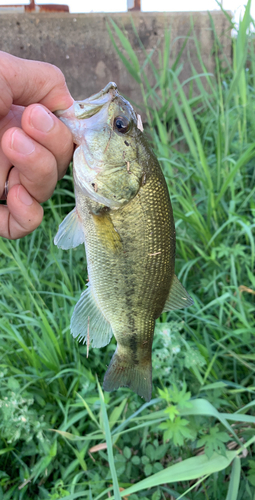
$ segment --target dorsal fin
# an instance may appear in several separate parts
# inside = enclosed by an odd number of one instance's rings
[[[176,275],[174,275],[169,294],[166,301],[164,308],[162,312],[167,312],[173,310],[180,309],[191,306],[194,302],[178,279]]]

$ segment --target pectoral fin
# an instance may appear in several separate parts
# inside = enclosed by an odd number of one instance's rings
[[[83,343],[87,342],[90,346],[100,348],[106,345],[110,342],[112,335],[112,331],[110,323],[106,320],[98,306],[90,286],[82,294],[75,307],[71,320],[71,332],[74,338],[78,337],[78,341],[83,341]]]
[[[163,312],[171,311],[172,310],[181,309],[192,305],[194,302],[176,276],[175,274],[174,276],[170,291],[168,296],[164,307]]]
[[[116,252],[120,251],[122,248],[122,244],[121,239],[119,234],[114,227],[111,217],[108,213],[104,213],[99,215],[92,214],[93,219],[96,229],[97,235],[102,245],[111,251]]]
[[[60,225],[57,233],[54,239],[54,244],[61,248],[66,250],[72,248],[76,247],[84,242],[84,234],[82,224],[79,218],[76,208],[74,208],[65,218]]]

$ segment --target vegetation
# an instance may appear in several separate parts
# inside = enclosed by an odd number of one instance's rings
[[[157,323],[153,351],[153,400],[146,404],[128,389],[103,394],[100,384],[115,347],[115,341],[103,349],[92,349],[87,360],[87,348],[72,339],[68,328],[73,308],[86,284],[87,273],[83,246],[67,252],[54,248],[53,237],[62,218],[74,205],[72,178],[68,175],[59,184],[53,198],[45,204],[45,217],[41,226],[30,236],[18,241],[0,240],[1,265],[0,272],[0,500],[53,499],[75,500],[81,498],[92,500],[120,499],[253,500],[255,493],[254,425],[255,421],[255,321],[254,233],[255,221],[255,66],[254,40],[250,31],[250,0],[238,32],[233,41],[233,65],[224,57],[219,40],[215,37],[215,75],[208,74],[197,45],[201,74],[192,67],[192,77],[180,84],[182,66],[179,55],[170,69],[168,64],[171,47],[169,31],[165,35],[164,46],[157,48],[161,70],[156,70],[150,54],[144,53],[144,65],[140,65],[127,39],[113,22],[109,29],[113,42],[116,36],[124,49],[118,53],[141,88],[148,121],[147,133],[159,158],[169,186],[177,229],[177,274],[195,301],[194,306],[186,310],[163,314]],[[146,76],[147,67],[156,80],[151,86]]]

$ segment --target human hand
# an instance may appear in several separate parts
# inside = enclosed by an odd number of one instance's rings
[[[8,186],[7,205],[0,204],[0,236],[12,239],[20,238],[30,233],[41,223],[43,216],[43,209],[40,204],[50,198],[54,190],[57,180],[63,177],[73,154],[73,142],[71,133],[65,125],[50,112],[62,109],[66,109],[72,105],[73,100],[66,86],[64,76],[58,68],[47,63],[20,59],[0,51],[0,199],[5,199],[5,184],[8,179]]]

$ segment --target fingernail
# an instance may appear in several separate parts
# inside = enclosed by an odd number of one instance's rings
[[[33,108],[31,112],[30,119],[30,124],[36,129],[40,131],[45,133],[50,131],[53,127],[54,125],[54,121],[50,113],[48,112],[42,107],[38,105]]]
[[[22,154],[27,155],[31,154],[35,149],[35,146],[33,141],[28,137],[20,130],[15,130],[12,135],[11,144],[11,148],[15,150],[17,152]]]
[[[25,189],[24,187],[20,185],[18,188],[17,192],[17,196],[20,201],[25,205],[28,206],[32,205],[33,201],[32,197],[30,195]]]

